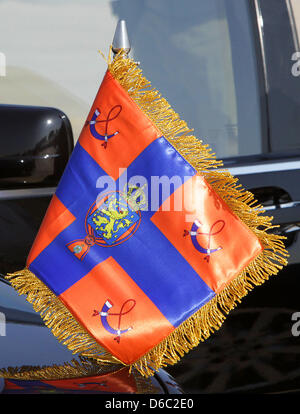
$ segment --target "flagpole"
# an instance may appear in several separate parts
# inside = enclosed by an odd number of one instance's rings
[[[125,20],[119,20],[116,27],[112,44],[112,50],[114,54],[114,56],[123,49],[125,51],[126,55],[128,55],[131,49],[131,45],[129,39],[127,31],[126,22]]]

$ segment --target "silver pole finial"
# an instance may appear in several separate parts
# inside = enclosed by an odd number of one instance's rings
[[[122,49],[124,49],[127,55],[130,51],[131,47],[130,42],[128,36],[126,25],[126,21],[124,20],[119,20],[117,24],[112,44],[112,50],[114,54],[116,54]]]

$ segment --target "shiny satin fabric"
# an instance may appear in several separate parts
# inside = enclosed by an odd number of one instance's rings
[[[261,252],[262,248],[261,244],[257,238],[246,225],[242,223],[210,186],[202,176],[196,174],[179,189],[174,192],[168,201],[175,205],[175,200],[179,192],[183,195],[184,204],[179,211],[166,211],[164,202],[157,213],[153,216],[152,220],[174,246],[184,257],[204,281],[215,293],[219,293],[225,286]]]
[[[162,341],[217,294],[252,260],[261,252],[262,247],[255,235],[232,213],[228,207],[209,185],[165,139],[156,127],[108,72],[99,90],[75,148],[28,258],[29,269],[52,290],[93,338],[122,362],[132,364]],[[148,208],[134,211],[130,191],[124,191],[124,185],[137,177],[144,177],[146,185],[142,187],[148,201]],[[168,194],[157,185],[157,178],[166,177],[173,182]],[[107,184],[99,188],[99,179],[107,178]],[[174,208],[177,199],[184,201],[179,208]]]

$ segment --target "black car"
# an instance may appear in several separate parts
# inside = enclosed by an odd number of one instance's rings
[[[298,67],[300,52],[298,38],[300,11],[295,0],[215,0],[176,2],[169,1],[126,0],[112,2],[112,9],[116,16],[126,19],[135,52],[143,67],[145,74],[195,130],[196,134],[209,143],[230,171],[239,178],[242,185],[253,192],[278,227],[272,230],[286,237],[286,246],[290,254],[288,266],[261,287],[256,287],[229,316],[219,331],[184,357],[179,363],[166,369],[186,393],[261,393],[294,392],[300,389],[299,319],[300,309],[298,298],[300,253],[298,234],[300,227],[300,74]],[[26,258],[50,199],[53,194],[73,147],[73,139],[69,119],[61,110],[50,108],[11,106],[2,104],[0,108],[0,209],[1,213],[0,268],[2,275],[24,267]],[[18,297],[2,277],[0,287],[0,311],[5,316],[8,335],[0,337],[0,367],[27,365],[60,364],[72,358],[67,350],[57,343],[22,297]],[[167,374],[163,371],[154,378],[163,388],[159,392],[179,392],[177,387],[168,389],[165,384],[174,387],[174,380],[159,377]],[[168,42],[162,41],[161,33]]]

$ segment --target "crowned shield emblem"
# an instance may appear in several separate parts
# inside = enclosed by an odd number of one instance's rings
[[[132,209],[128,201],[122,196],[120,192],[116,192],[108,197],[102,205],[89,215],[87,222],[94,230],[97,235],[102,238],[104,242],[111,246],[118,242],[125,233],[130,233],[130,229],[139,221],[140,217],[138,213]]]

